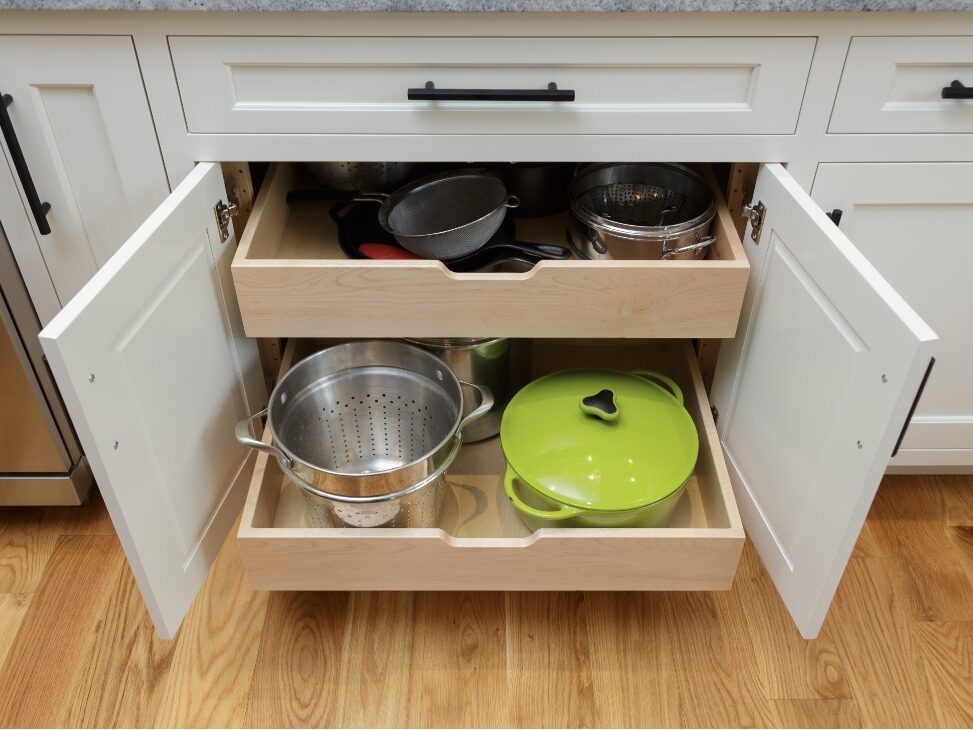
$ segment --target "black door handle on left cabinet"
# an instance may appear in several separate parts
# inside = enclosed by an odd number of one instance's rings
[[[16,171],[20,180],[39,231],[43,235],[51,234],[51,229],[46,217],[51,207],[49,203],[41,201],[35,186],[25,158],[7,109],[13,102],[13,97],[9,94],[0,94],[0,130],[8,148]]]

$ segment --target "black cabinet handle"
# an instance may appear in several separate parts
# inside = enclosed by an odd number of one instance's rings
[[[440,89],[435,88],[434,82],[428,81],[423,88],[408,88],[408,100],[447,101],[512,101],[525,102],[536,101],[559,102],[573,102],[575,98],[575,90],[558,89],[557,83],[550,83],[546,89]]]
[[[41,235],[47,235],[52,232],[46,216],[51,207],[49,203],[41,201],[36,189],[21,147],[8,112],[7,107],[13,103],[13,97],[9,94],[0,94],[0,130],[12,157],[15,168],[27,197],[29,205]]]
[[[966,86],[959,80],[955,80],[948,86],[943,88],[941,94],[943,99],[973,99],[973,87]]]
[[[929,378],[936,360],[932,357],[928,365],[904,424],[895,445],[891,456],[894,457],[898,454],[899,450],[916,410]]]

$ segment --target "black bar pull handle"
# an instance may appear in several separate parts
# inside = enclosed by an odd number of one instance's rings
[[[895,457],[898,453],[907,431],[928,381],[934,365],[936,361],[932,356],[928,365],[918,389],[904,424],[895,445],[891,456]]]
[[[575,98],[575,90],[559,89],[556,83],[549,83],[547,89],[437,89],[432,81],[427,81],[423,88],[408,88],[408,100],[439,101],[506,101],[529,102],[535,101],[558,102],[573,102]]]
[[[955,80],[948,86],[943,88],[941,94],[943,99],[973,99],[973,87],[966,86],[959,80]]]
[[[0,130],[9,150],[16,170],[28,200],[29,205],[41,235],[47,235],[51,233],[51,229],[46,217],[51,207],[49,203],[41,201],[35,186],[25,158],[7,109],[13,102],[13,97],[9,94],[0,94]]]

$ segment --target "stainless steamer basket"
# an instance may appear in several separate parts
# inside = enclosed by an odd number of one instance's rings
[[[611,163],[586,166],[580,170],[571,188],[571,208],[574,220],[570,237],[573,248],[585,258],[643,259],[688,259],[701,257],[716,238],[709,234],[715,214],[715,197],[704,179],[688,167],[667,163]]]
[[[273,391],[267,413],[272,441],[269,445],[250,436],[250,422],[265,412],[237,423],[236,436],[242,444],[274,454],[285,474],[307,493],[323,499],[344,504],[360,504],[385,501],[405,496],[431,483],[456,456],[465,427],[489,411],[494,401],[488,389],[474,385],[482,402],[464,418],[462,384],[442,360],[423,350],[401,342],[383,341],[360,341],[332,347],[304,359],[283,376]]]

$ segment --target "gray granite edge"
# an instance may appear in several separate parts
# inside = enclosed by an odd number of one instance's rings
[[[0,10],[77,10],[106,11],[125,10],[148,11],[255,11],[288,12],[300,11],[323,12],[529,12],[533,13],[556,12],[858,12],[973,11],[973,0],[819,0],[0,0]]]

